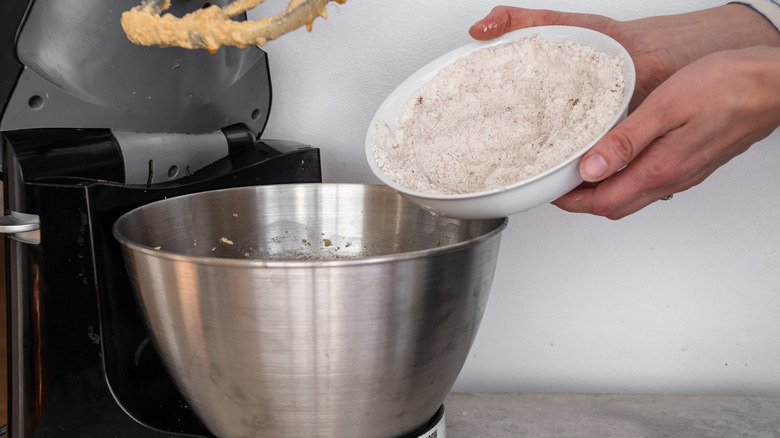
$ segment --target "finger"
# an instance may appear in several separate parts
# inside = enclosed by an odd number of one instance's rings
[[[584,27],[607,33],[614,21],[606,17],[592,14],[569,13],[549,10],[529,9],[505,6],[497,6],[487,16],[476,23],[469,30],[470,35],[476,40],[489,40],[500,36],[507,32],[521,28],[546,25],[566,25]]]
[[[593,190],[597,187],[598,183],[594,183],[584,182],[574,189],[551,202],[554,205],[566,211],[582,213],[592,213],[589,207],[590,205],[589,198],[591,198]]]
[[[604,217],[613,220],[618,220],[637,212],[651,204],[659,200],[666,195],[660,196],[650,199],[633,199],[630,204],[608,205],[601,201],[602,198],[597,194],[597,189],[593,188],[589,189],[575,190],[559,198],[551,203],[564,211],[575,213],[586,213]]]
[[[589,187],[585,188],[576,188],[550,203],[565,211],[576,213],[593,213],[592,209],[594,187]]]
[[[645,178],[637,175],[645,174],[647,163],[637,162],[632,162],[630,166],[602,183],[590,194],[591,198],[582,200],[583,206],[588,202],[587,208],[594,214],[615,220],[623,218],[644,208],[666,196],[686,189],[670,183],[660,183],[656,180]]]
[[[576,189],[555,200],[552,204],[568,212],[593,214],[615,220],[621,219],[642,209],[677,190],[672,188],[658,187],[643,189],[631,184],[634,176],[623,178],[622,171],[598,185]]]

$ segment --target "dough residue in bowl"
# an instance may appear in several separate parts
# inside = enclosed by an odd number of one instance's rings
[[[573,42],[554,43],[535,36],[475,52],[443,69],[405,105],[393,132],[385,121],[379,121],[371,145],[381,171],[401,185],[415,191],[432,194],[460,194],[480,192],[506,186],[534,176],[559,164],[589,144],[608,127],[620,109],[625,87],[622,59]]]

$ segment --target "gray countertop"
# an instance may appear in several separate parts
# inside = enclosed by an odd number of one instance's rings
[[[547,394],[451,393],[445,401],[447,438],[572,437],[676,437],[694,437],[698,438],[719,437],[780,437],[780,398],[690,396]]]

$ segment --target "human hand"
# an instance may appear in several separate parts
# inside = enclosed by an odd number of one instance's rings
[[[587,212],[617,219],[637,211],[663,196],[684,190],[698,184],[719,167],[770,133],[780,124],[780,104],[771,98],[780,95],[777,49],[768,48],[717,52],[761,45],[780,47],[780,33],[766,20],[747,6],[727,5],[694,13],[621,22],[603,16],[505,7],[498,7],[469,30],[475,39],[487,40],[517,28],[553,24],[586,27],[609,35],[621,43],[631,54],[637,71],[637,87],[630,106],[630,116],[611,131],[581,159],[580,171],[586,183],[552,203],[568,211]]]
[[[658,87],[625,121],[614,128],[581,159],[580,172],[588,182],[552,203],[566,211],[591,213],[614,219],[619,219],[635,212],[666,195],[686,190],[700,183],[719,167],[746,150],[754,143],[764,138],[780,125],[780,48],[758,46],[753,48],[719,52],[705,57],[681,69]]]

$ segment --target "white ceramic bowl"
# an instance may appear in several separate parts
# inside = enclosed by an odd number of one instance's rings
[[[567,26],[542,26],[517,30],[490,41],[469,43],[438,58],[416,72],[397,87],[379,107],[368,128],[365,144],[366,158],[371,169],[380,180],[423,208],[440,215],[466,219],[481,219],[501,217],[521,212],[556,199],[582,183],[578,165],[580,157],[614,126],[626,117],[629,103],[635,87],[635,69],[630,55],[617,41],[601,33],[589,29]],[[623,71],[625,78],[625,89],[620,109],[608,127],[591,143],[583,146],[579,151],[560,164],[538,175],[501,188],[469,194],[445,195],[430,194],[411,190],[399,184],[383,173],[376,161],[371,143],[376,131],[376,123],[382,119],[394,133],[396,126],[396,120],[401,114],[403,108],[416,92],[435,78],[439,71],[472,52],[526,38],[538,34],[542,39],[557,43],[569,41],[588,46],[612,56],[619,55],[624,58]]]

